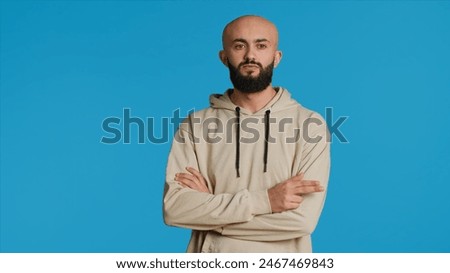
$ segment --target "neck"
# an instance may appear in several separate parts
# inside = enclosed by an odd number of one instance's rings
[[[259,92],[253,93],[245,93],[236,89],[234,89],[230,96],[230,98],[234,104],[249,111],[253,113],[257,112],[266,106],[273,98],[276,94],[276,90],[270,84],[267,88]]]

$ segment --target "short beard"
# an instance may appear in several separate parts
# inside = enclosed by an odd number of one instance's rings
[[[230,64],[228,60],[228,66],[230,73],[230,79],[235,89],[245,93],[255,93],[260,92],[267,88],[271,84],[274,66],[274,61],[266,67],[264,69],[261,64],[253,61],[247,61],[239,64],[237,68]],[[250,75],[244,75],[240,73],[239,68],[246,64],[254,64],[259,66],[260,70],[259,75],[255,77]]]

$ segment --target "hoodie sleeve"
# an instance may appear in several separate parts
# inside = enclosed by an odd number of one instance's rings
[[[318,222],[325,200],[327,190],[330,166],[330,146],[328,140],[328,131],[324,121],[322,126],[316,126],[315,135],[321,137],[317,143],[312,143],[315,141],[305,141],[302,148],[300,166],[298,172],[305,172],[304,179],[319,180],[321,184],[326,188],[324,192],[305,195],[303,201],[297,209],[278,213],[258,215],[248,222],[224,226],[220,231],[224,235],[239,239],[254,241],[274,241],[291,239],[309,235],[313,232]]]
[[[200,192],[187,188],[182,187],[174,178],[175,174],[179,172],[185,172],[185,167],[190,166],[199,168],[195,151],[194,137],[191,133],[189,122],[183,122],[174,138],[168,160],[164,192],[163,209],[165,224],[197,230],[210,230],[219,229],[225,225],[249,221],[256,215],[271,213],[271,209],[266,190],[250,192],[246,189],[233,194],[212,194]],[[211,184],[207,186],[211,189]]]

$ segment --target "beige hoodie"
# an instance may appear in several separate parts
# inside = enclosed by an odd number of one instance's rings
[[[239,108],[232,103],[229,96],[230,90],[221,95],[211,95],[209,108],[191,114],[180,126],[174,138],[166,171],[166,181],[164,195],[164,218],[165,224],[193,229],[187,252],[312,252],[310,235],[316,226],[323,207],[328,181],[330,162],[330,155],[327,126],[320,115],[303,107],[292,99],[288,91],[282,88],[276,88],[277,94],[264,108],[254,114]],[[305,172],[304,179],[318,180],[325,188],[324,192],[305,195],[303,201],[297,209],[278,213],[272,213],[267,191],[271,187],[296,175],[301,172]],[[199,192],[180,186],[174,179],[176,173],[185,172],[187,166],[195,168],[203,175],[212,194]]]

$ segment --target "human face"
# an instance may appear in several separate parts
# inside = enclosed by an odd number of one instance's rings
[[[220,53],[220,57],[223,63],[230,67],[230,76],[233,69],[236,69],[238,76],[257,79],[263,73],[265,68],[268,68],[272,63],[275,68],[281,59],[281,52],[277,50],[278,38],[278,34],[274,25],[265,19],[257,16],[246,16],[237,19],[229,24],[225,29],[223,35],[223,44],[224,48]]]

